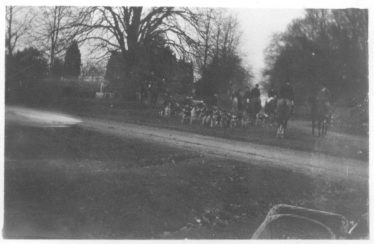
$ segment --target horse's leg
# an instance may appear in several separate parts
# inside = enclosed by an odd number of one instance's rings
[[[277,127],[276,138],[279,138],[280,132],[280,127],[279,126]]]
[[[325,121],[323,118],[321,121],[321,136],[323,137],[325,134]]]
[[[276,129],[276,138],[278,138],[279,132],[279,124]]]
[[[284,137],[286,129],[287,129],[288,124],[288,120],[285,120],[283,130],[283,137]]]
[[[328,119],[330,118],[326,119],[326,126],[325,133],[327,136],[327,131],[328,131],[330,124],[330,120]]]

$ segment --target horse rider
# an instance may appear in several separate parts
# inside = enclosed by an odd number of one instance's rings
[[[259,100],[260,99],[260,95],[259,84],[254,85],[256,86],[251,90],[251,98],[255,100]]]
[[[251,95],[250,91],[251,91],[250,87],[247,87],[244,93],[243,98],[245,103],[249,103],[249,100]]]
[[[237,91],[233,92],[231,99],[232,99],[232,108],[233,112],[237,112],[238,111],[240,106],[239,103],[239,96],[240,98],[239,90],[235,90]]]
[[[289,81],[287,79],[284,84],[281,87],[279,91],[279,99],[285,99],[287,105],[291,107],[291,115],[294,111],[294,90]]]
[[[269,115],[270,114],[274,112],[276,106],[276,102],[277,96],[273,88],[268,91],[268,97],[265,104],[265,113]]]
[[[331,103],[331,94],[328,88],[327,88],[325,83],[322,83],[320,89],[317,93],[316,98],[317,101],[324,105],[327,113],[331,113],[332,108]]]
[[[250,86],[246,87],[244,91],[242,105],[243,103],[243,108],[244,110],[248,110],[249,104],[250,103],[251,91],[250,87],[248,87]]]

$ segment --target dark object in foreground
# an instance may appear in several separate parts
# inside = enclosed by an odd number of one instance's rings
[[[338,214],[311,209],[288,205],[282,204],[278,204],[271,208],[262,224],[258,228],[252,236],[252,239],[368,239],[368,220],[367,215],[363,215],[355,224],[351,225],[349,221],[343,216]]]

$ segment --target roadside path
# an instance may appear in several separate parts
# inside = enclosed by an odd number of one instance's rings
[[[207,154],[219,157],[234,159],[239,161],[264,165],[272,167],[286,168],[303,173],[320,175],[342,179],[347,179],[362,182],[367,182],[368,178],[368,162],[316,153],[283,148],[233,140],[201,135],[180,131],[113,121],[101,119],[97,119],[82,117],[78,118],[66,114],[62,114],[46,111],[9,106],[6,106],[6,123],[17,123],[30,126],[53,127],[76,126],[86,129],[98,132],[126,138],[134,138],[155,143],[160,143],[166,145],[194,151],[203,154]]]
[[[282,148],[232,140],[201,135],[185,132],[153,127],[95,119],[83,119],[83,121],[79,126],[88,129],[107,134],[119,136],[126,138],[135,138],[185,149],[216,156],[233,158],[240,161],[265,165],[276,167],[282,167],[313,174],[320,174],[339,178],[342,177],[365,182],[368,178],[368,163],[358,160],[338,157],[315,153]]]

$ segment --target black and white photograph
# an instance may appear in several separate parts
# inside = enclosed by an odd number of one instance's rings
[[[370,240],[369,155],[369,30],[372,26],[369,1],[343,1],[338,5],[329,5],[327,0],[317,5],[297,4],[295,0],[279,3],[236,5],[227,1],[212,3],[165,1],[77,1],[28,2],[6,1],[3,5],[3,63],[1,76],[3,81],[3,194],[2,238],[8,240],[186,240],[311,240]]]

